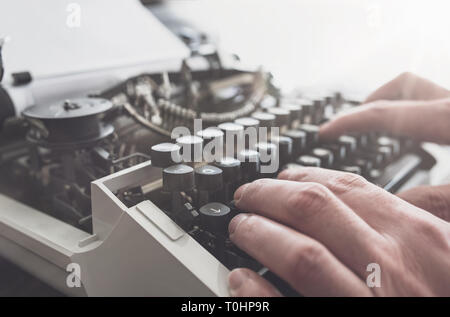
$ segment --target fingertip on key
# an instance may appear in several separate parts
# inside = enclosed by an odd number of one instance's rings
[[[248,186],[250,184],[244,184],[237,189],[234,194],[234,200],[236,205],[238,205],[239,201],[242,197],[243,193]]]
[[[238,296],[239,290],[249,277],[249,273],[246,270],[237,268],[239,269],[235,269],[229,274],[228,279],[228,283],[230,294],[232,297]]]
[[[245,213],[241,213],[234,217],[230,222],[228,228],[230,237],[233,235],[238,227],[242,222],[243,221],[248,218],[249,215]]]

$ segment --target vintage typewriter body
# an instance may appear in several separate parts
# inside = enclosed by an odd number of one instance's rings
[[[104,296],[113,295],[196,296],[228,296],[226,280],[229,270],[244,266],[255,270],[273,282],[287,295],[296,295],[289,286],[229,241],[227,227],[233,215],[238,213],[232,202],[234,190],[240,185],[260,178],[275,177],[281,169],[314,166],[360,174],[388,191],[395,192],[406,186],[426,183],[429,172],[435,163],[434,158],[419,145],[406,138],[395,138],[377,133],[342,136],[334,141],[324,142],[318,139],[318,125],[341,111],[358,106],[358,102],[336,93],[308,96],[307,92],[285,96],[272,84],[270,75],[258,70],[252,71],[222,67],[217,53],[201,57],[208,62],[209,68],[197,71],[191,68],[188,61],[184,62],[181,71],[170,73],[142,74],[100,93],[43,107],[32,107],[25,110],[22,117],[6,120],[2,131],[0,195],[2,210],[0,217],[0,249],[3,256],[64,293],[72,295]],[[218,157],[192,159],[200,148],[200,154],[212,142],[218,142],[223,150],[231,137],[236,141],[231,150]],[[263,128],[269,131],[264,139],[247,140],[245,132],[254,128]],[[80,287],[69,287],[67,281],[74,263],[79,269]],[[263,174],[263,153],[279,162],[275,170]],[[192,135],[172,139],[173,128],[185,126]],[[195,132],[195,119],[202,119],[202,130]]]
[[[348,135],[326,142],[318,139],[318,126],[337,113],[359,105],[359,101],[339,93],[327,91],[284,93],[273,83],[271,75],[260,70],[243,68],[233,57],[217,51],[203,34],[191,32],[184,26],[171,25],[193,55],[184,61],[180,71],[143,73],[98,92],[98,83],[78,98],[19,109],[0,85],[0,256],[66,295],[87,296],[228,296],[226,277],[234,267],[249,267],[271,281],[286,295],[297,295],[288,285],[229,241],[227,227],[232,217],[239,212],[233,204],[233,192],[240,185],[260,178],[275,177],[281,169],[314,166],[360,174],[372,182],[394,193],[406,187],[427,183],[437,161],[421,144],[414,143],[406,137],[396,138],[375,132],[363,135]],[[189,135],[180,136],[173,132],[183,126]],[[216,145],[214,153],[204,151],[211,144]],[[77,80],[84,89],[90,82]],[[275,169],[264,169],[275,161]],[[202,129],[197,129],[196,123],[200,118]],[[247,131],[258,131],[251,138]]]

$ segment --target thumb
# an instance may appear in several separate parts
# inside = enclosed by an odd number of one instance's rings
[[[228,279],[230,292],[231,296],[236,297],[278,297],[282,296],[278,290],[270,283],[255,272],[245,268],[240,268],[232,271],[230,274]]]
[[[429,212],[438,217],[446,221],[450,222],[450,185],[444,185],[440,186],[422,186],[416,187],[406,191],[399,193],[397,196],[410,203]]]

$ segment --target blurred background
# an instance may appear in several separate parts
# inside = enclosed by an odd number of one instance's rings
[[[272,71],[283,87],[325,87],[358,93],[366,93],[404,71],[412,71],[450,88],[450,20],[447,15],[450,10],[450,0],[431,0],[427,1],[411,0],[246,0],[173,0],[164,2],[173,13],[212,33],[222,48],[237,53],[244,62],[264,65],[265,69]]]

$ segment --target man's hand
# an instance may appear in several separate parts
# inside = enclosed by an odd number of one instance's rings
[[[236,216],[231,222],[229,227],[231,240],[238,246],[282,278],[300,293],[306,296],[450,296],[450,224],[368,182],[358,175],[316,168],[301,168],[283,171],[277,180],[263,179],[244,185],[235,192],[236,207],[249,213]],[[233,296],[279,296],[279,292],[259,275],[247,269],[236,269],[230,275],[230,291]],[[367,267],[372,262],[381,266],[381,287],[370,288],[366,285]]]
[[[396,77],[396,78],[385,84],[370,95],[368,97],[364,103],[368,103],[379,100],[429,100],[449,98],[450,96],[450,91],[428,80],[408,72],[405,72]]]
[[[403,73],[374,92],[366,99],[363,106],[354,108],[350,112],[344,113],[322,126],[320,133],[322,139],[332,139],[348,132],[369,132],[374,131],[387,132],[397,135],[411,137],[421,141],[427,141],[450,144],[450,91],[445,89],[430,81],[410,73]]]
[[[397,196],[418,207],[423,209],[448,222],[450,222],[450,185],[442,185],[440,186],[419,186],[397,194]]]
[[[333,139],[343,134],[352,132],[361,133],[374,131],[390,133],[399,136],[406,136],[421,141],[427,141],[445,144],[450,144],[450,98],[430,101],[378,101],[353,108],[349,112],[344,112],[322,126],[320,130],[320,137],[323,139]]]

